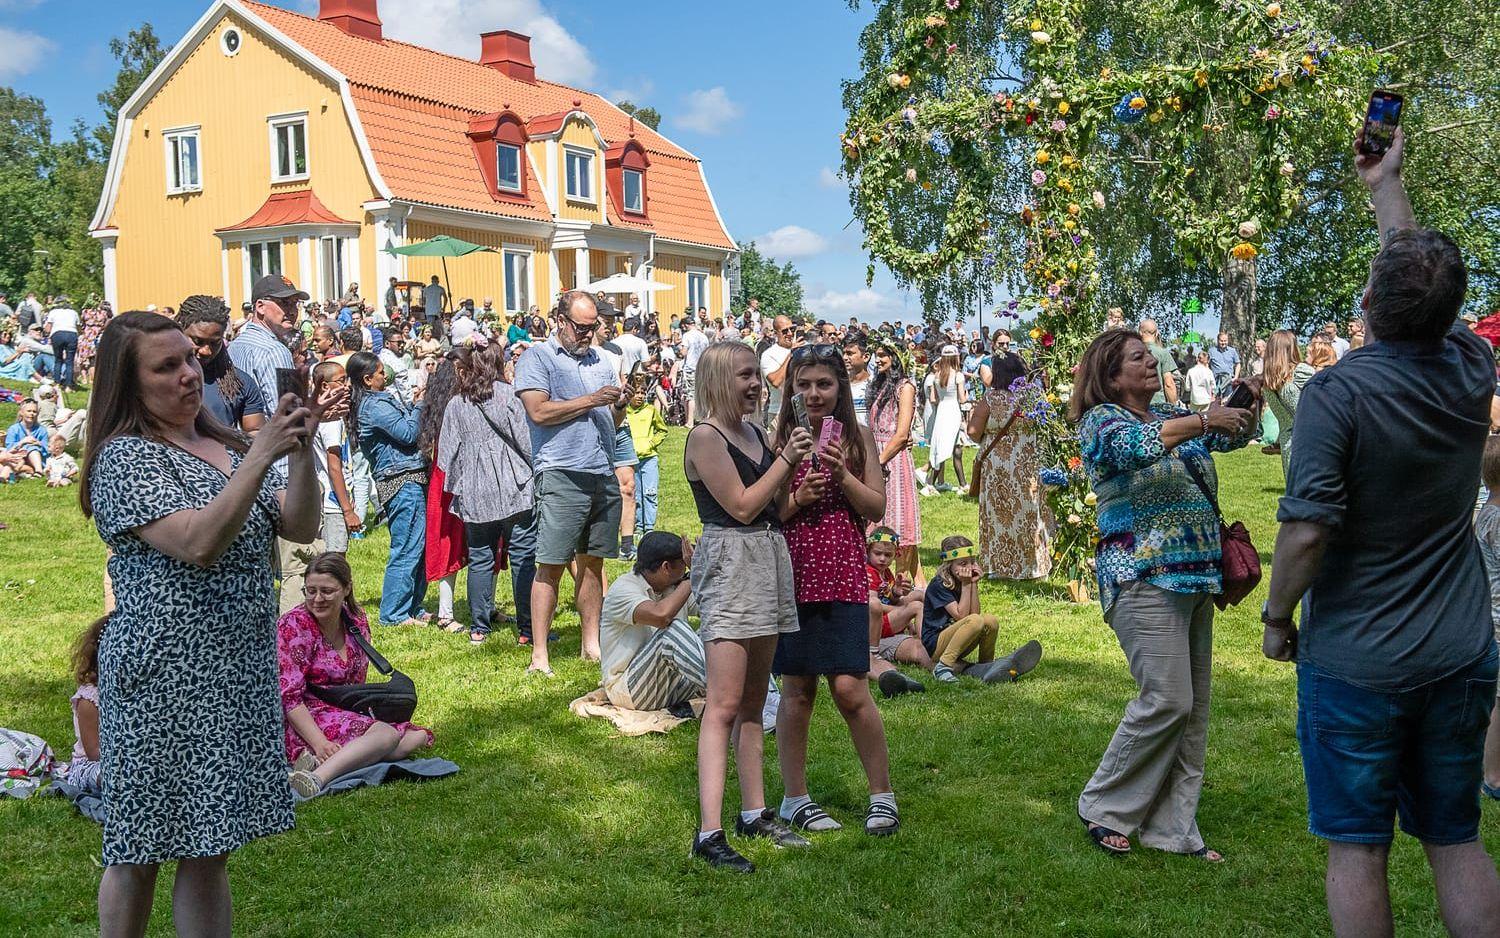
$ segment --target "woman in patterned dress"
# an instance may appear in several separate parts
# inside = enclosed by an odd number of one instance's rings
[[[1027,580],[1046,577],[1051,569],[1048,530],[1052,521],[1039,478],[1038,444],[1034,422],[1018,415],[1011,385],[1026,375],[1025,364],[1017,354],[1007,351],[994,355],[990,366],[992,389],[975,407],[969,418],[968,434],[980,444],[983,463],[978,472],[980,479],[979,504],[979,550],[981,570],[991,579]]]
[[[105,811],[99,908],[102,935],[145,933],[159,863],[178,859],[173,904],[179,934],[230,934],[231,902],[226,866],[229,853],[253,839],[287,830],[294,824],[283,748],[276,659],[276,598],[270,561],[275,536],[311,543],[321,516],[311,441],[325,408],[309,410],[287,395],[250,444],[201,412],[203,378],[193,344],[171,318],[135,311],[114,319],[101,335],[80,494],[82,506],[112,553],[108,563],[117,603],[99,648],[100,754]],[[290,455],[286,480],[273,466]]]
[[[886,510],[880,524],[898,532],[899,549],[892,569],[899,574],[905,574],[918,586],[925,584],[926,579],[920,563],[921,522],[914,463],[910,446],[910,435],[915,410],[916,388],[913,382],[903,374],[899,357],[889,345],[881,344],[874,351],[875,374],[867,391],[870,424],[879,453],[879,461],[886,473]]]
[[[327,552],[311,560],[306,571],[305,602],[280,618],[277,640],[281,700],[286,718],[284,737],[287,761],[295,767],[290,779],[294,792],[310,798],[335,778],[377,762],[403,760],[417,750],[433,745],[432,731],[410,723],[387,723],[330,705],[308,691],[308,685],[327,686],[364,683],[370,661],[360,646],[347,638],[346,630],[357,630],[367,641],[370,636],[369,622],[353,597],[352,572],[343,554]]]
[[[82,331],[80,335],[77,357],[77,371],[82,380],[92,384],[92,375],[98,340],[109,320],[110,314],[107,304],[86,308],[82,313]]]

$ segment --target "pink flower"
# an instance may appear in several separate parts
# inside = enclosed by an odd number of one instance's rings
[[[1058,283],[1053,283],[1048,285],[1047,292],[1049,297],[1055,298],[1060,294],[1061,289]]]
[[[1044,184],[1046,180],[1046,173],[1039,169],[1034,171],[1033,172],[1031,178],[1033,185],[1040,186]]]
[[[958,47],[956,43],[949,43],[946,48],[946,54],[951,55],[956,54]]]
[[[960,6],[960,0],[946,0],[946,5],[949,10],[957,10]]]
[[[1061,133],[1065,131],[1067,125],[1061,118],[1053,120],[1050,126],[1053,132]]]

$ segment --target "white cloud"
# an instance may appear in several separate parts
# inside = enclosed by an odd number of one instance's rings
[[[653,82],[647,77],[640,80],[606,90],[602,95],[612,102],[628,101],[640,106],[649,105],[649,101],[655,87]]]
[[[825,166],[820,169],[818,180],[819,185],[824,188],[835,189],[845,188],[848,183],[829,167]]]
[[[900,298],[879,292],[870,288],[862,288],[851,292],[843,292],[827,289],[818,294],[809,293],[804,296],[804,307],[817,317],[831,321],[840,321],[855,317],[867,323],[901,318],[907,309]]]
[[[0,26],[0,81],[6,81],[25,74],[37,67],[56,47],[55,43],[37,33]]]
[[[743,112],[741,107],[730,99],[723,85],[704,90],[694,90],[685,97],[686,109],[674,117],[674,122],[684,127],[709,135],[717,135],[727,125],[741,116]]]
[[[539,77],[565,84],[588,87],[595,77],[597,68],[587,49],[544,8],[539,0],[426,0],[422,2],[385,3],[379,7],[385,34],[390,37],[474,60],[479,57],[481,32],[502,29],[512,29],[531,37],[531,51]]]
[[[829,248],[827,240],[817,233],[798,225],[787,225],[764,234],[754,239],[756,246],[765,254],[783,260],[809,257],[823,252]]]

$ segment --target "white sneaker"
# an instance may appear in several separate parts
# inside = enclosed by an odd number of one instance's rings
[[[926,473],[919,469],[914,471],[914,476],[919,488],[924,489],[928,487],[928,481]]]
[[[294,792],[305,799],[314,797],[322,791],[323,785],[312,772],[301,770],[291,772],[289,776],[289,784]]]
[[[764,704],[762,716],[763,722],[763,733],[768,735],[776,732],[776,718],[781,696],[777,691],[768,690]]]

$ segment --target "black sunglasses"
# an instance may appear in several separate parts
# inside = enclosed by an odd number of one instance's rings
[[[840,347],[832,344],[819,344],[799,347],[792,352],[791,359],[794,363],[800,364],[809,360],[818,363],[836,363],[840,366],[844,366],[844,361]]]
[[[572,320],[570,317],[565,315],[558,318],[568,323],[576,334],[583,336],[590,335],[598,329],[600,324],[598,321],[590,325],[584,325]]]

